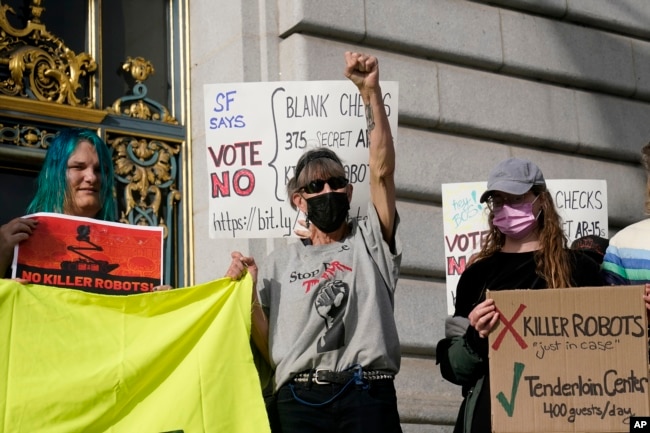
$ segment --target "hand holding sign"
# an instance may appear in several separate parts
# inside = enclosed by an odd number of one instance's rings
[[[490,332],[499,319],[499,315],[492,299],[486,299],[477,305],[469,314],[470,325],[475,328],[481,338],[487,338]]]

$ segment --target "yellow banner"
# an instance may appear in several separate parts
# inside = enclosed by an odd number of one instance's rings
[[[248,275],[240,282],[223,279],[193,287],[120,297],[35,285],[22,285],[11,280],[0,280],[0,431],[16,433],[53,432],[102,432],[121,433],[202,432],[254,433],[270,431],[249,342],[252,280]]]

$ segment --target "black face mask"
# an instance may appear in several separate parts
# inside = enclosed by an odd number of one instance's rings
[[[307,203],[307,217],[310,222],[314,224],[317,228],[326,233],[330,233],[338,229],[346,219],[350,208],[347,193],[343,192],[329,192],[306,199]]]

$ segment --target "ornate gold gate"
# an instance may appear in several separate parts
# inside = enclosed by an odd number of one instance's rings
[[[182,34],[185,5],[181,0],[111,0],[111,4],[103,5],[101,0],[31,0],[31,4],[18,0],[0,0],[0,180],[2,184],[0,224],[23,213],[27,202],[31,198],[30,183],[39,170],[52,137],[62,128],[73,126],[95,129],[113,151],[119,220],[123,223],[165,227],[164,282],[177,287],[192,284],[188,255],[184,253],[191,226],[186,198],[183,192],[187,184],[186,127],[175,116],[184,118],[184,66],[180,60],[186,38]],[[158,72],[147,58],[126,55],[120,64],[104,67],[96,58],[112,57],[102,55],[112,40],[105,38],[113,24],[104,16],[120,4],[132,14],[137,14],[137,8],[144,8],[154,14],[162,8],[166,18],[165,39],[162,44],[157,28],[151,27],[155,46],[166,51],[169,68],[163,72],[162,97],[174,103],[171,111],[166,104],[148,95],[147,80]],[[70,8],[66,12],[86,19],[76,24],[86,51],[77,53],[47,27],[47,8]],[[142,34],[131,42],[125,37],[124,54],[128,53],[129,46],[142,48]],[[127,90],[106,105],[103,101],[120,88]],[[64,30],[77,39],[74,30],[65,25]],[[126,28],[123,22],[118,28]]]

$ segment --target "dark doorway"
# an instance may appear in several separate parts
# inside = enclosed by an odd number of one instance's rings
[[[0,167],[0,225],[5,223],[14,218],[24,215],[25,211],[35,192],[35,180],[38,172],[26,171],[18,171]]]

